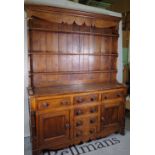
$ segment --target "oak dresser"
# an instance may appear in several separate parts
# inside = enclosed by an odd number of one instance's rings
[[[84,12],[75,10],[53,7],[37,5],[25,5],[25,9],[28,17],[28,44],[29,66],[29,86],[28,90],[29,94],[30,124],[33,155],[40,155],[43,150],[54,150],[64,148],[73,145],[104,137],[116,132],[124,135],[125,117],[125,105],[126,87],[122,84],[118,83],[116,79],[117,69],[117,61],[118,53],[117,49],[118,39],[118,31],[120,18],[107,15]]]

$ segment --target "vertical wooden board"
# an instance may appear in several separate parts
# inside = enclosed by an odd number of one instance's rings
[[[83,35],[83,53],[89,53],[89,35]]]
[[[58,61],[59,67],[58,66],[59,69],[57,70],[62,71],[67,71],[67,65],[66,64],[67,60],[67,56],[65,55],[59,55],[59,63]]]
[[[54,33],[48,32],[46,34],[46,39],[47,37],[46,42],[47,52],[51,52],[56,53],[58,52],[58,33]]]
[[[84,48],[84,37],[81,33],[79,36],[79,51],[82,55]]]
[[[72,55],[67,55],[66,58],[66,64],[65,62],[66,67],[66,71],[73,71],[72,66],[72,59],[73,59]]]
[[[77,81],[78,79],[79,81],[79,76],[80,78],[79,74],[70,74],[69,77],[69,84],[78,84]]]
[[[72,60],[72,67],[73,71],[79,71],[80,65],[80,60],[79,55],[73,55]]]
[[[110,68],[111,63],[110,62],[110,56],[101,56],[101,70],[106,71],[104,70],[109,70]]]
[[[58,76],[58,83],[61,84],[68,84],[70,82],[69,79],[69,75],[67,74],[61,74],[59,75]]]
[[[67,51],[68,53],[72,53],[72,43],[73,41],[72,34],[67,34]]]
[[[49,72],[57,72],[58,70],[58,55],[47,55],[46,60],[46,71]]]
[[[100,53],[101,51],[101,36],[95,36],[95,40],[94,45],[95,49],[94,50],[95,53]]]
[[[80,55],[80,71],[88,71],[89,59],[88,61],[89,57],[88,55]]]
[[[90,35],[89,38],[89,53],[94,53],[95,52],[95,48],[94,50],[95,46],[95,37],[92,35]]]
[[[73,62],[72,58],[73,60],[73,56],[69,55],[59,55],[59,57],[58,62],[59,60],[58,65],[59,66],[58,69],[59,67],[58,71],[73,71],[72,66],[73,68],[72,60]]]
[[[116,70],[117,68],[117,57],[113,56],[111,58],[111,68],[112,70]]]
[[[39,56],[41,55],[33,55],[33,56],[32,60],[33,58],[32,64],[32,68],[33,72],[46,72],[46,56],[45,55]]]
[[[34,75],[33,76],[33,83],[34,87],[42,87],[47,86],[46,82],[47,80],[46,75],[36,74]]]
[[[114,73],[111,73],[111,81],[109,82],[116,82],[117,81],[116,78],[117,73],[116,72],[112,72]]]
[[[100,81],[105,82],[110,82],[110,73],[100,73]]]
[[[72,53],[79,53],[80,51],[80,43],[79,45],[80,41],[79,38],[79,34],[73,34],[73,36],[72,40],[73,38],[72,43]]]
[[[112,44],[111,46],[112,42],[112,38],[110,37],[102,37],[101,44],[101,53],[111,53],[112,48]]]
[[[111,42],[112,46],[112,53],[117,53],[118,47],[118,38],[114,37],[112,39],[112,44]]]
[[[63,33],[59,33],[59,46],[58,44],[59,48],[59,53],[67,53],[67,34]]]
[[[89,68],[90,72],[92,69],[92,71],[94,70],[98,71],[96,70],[100,70],[101,62],[100,56],[89,55]]]
[[[99,73],[90,73],[89,75],[89,79],[94,81],[98,81],[96,80],[99,79]]]
[[[58,75],[54,74],[52,75],[48,74],[47,76],[46,74],[46,81],[47,85],[51,86],[56,84],[58,80]]]
[[[31,49],[33,52],[37,51],[35,52],[40,51],[40,33],[37,31],[30,31],[30,43]]]
[[[40,51],[41,51],[45,52],[46,50],[46,32],[39,32],[40,34],[40,39],[39,37],[40,45]]]

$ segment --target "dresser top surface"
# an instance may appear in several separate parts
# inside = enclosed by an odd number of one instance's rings
[[[125,86],[125,85],[117,83],[95,83],[91,84],[85,84],[69,85],[55,86],[51,87],[35,88],[34,87],[34,92],[33,96],[37,96],[54,95],[58,95],[74,93],[90,92],[93,91],[101,91],[105,90],[112,89],[124,88]]]

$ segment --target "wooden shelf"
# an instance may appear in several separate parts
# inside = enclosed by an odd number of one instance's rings
[[[107,70],[103,71],[100,70],[96,71],[66,71],[52,72],[29,72],[29,75],[38,74],[51,74],[49,75],[58,74],[83,74],[96,73],[106,73],[117,72],[117,70]]]
[[[88,55],[101,56],[116,56],[117,58],[118,54],[116,53],[110,53],[112,54],[106,53],[61,53],[47,52],[30,52],[27,54],[32,55]]]
[[[73,93],[77,93],[86,92],[86,91],[88,92],[100,90],[100,91],[108,89],[116,89],[116,88],[118,89],[124,87],[125,87],[125,86],[118,83],[93,83],[89,84],[84,84],[68,85],[55,86],[49,87],[44,87],[32,88],[32,89],[34,92],[34,94],[39,96],[51,94],[50,95],[58,94],[57,95],[64,93],[62,94],[67,94],[72,92]]]
[[[65,33],[76,34],[91,35],[103,36],[112,37],[119,37],[119,34],[106,34],[102,33],[88,32],[74,31],[64,31],[56,30],[58,31],[54,30],[41,28],[29,28],[29,31],[34,31],[32,30],[39,31],[49,31],[47,32],[51,31],[49,32],[61,33]]]

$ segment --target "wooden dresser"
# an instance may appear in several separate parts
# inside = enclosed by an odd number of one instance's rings
[[[115,132],[122,134],[124,134],[125,118],[125,105],[126,87],[123,85],[118,83],[116,79],[117,69],[117,61],[118,53],[117,49],[118,33],[118,29],[120,18],[106,15],[84,12],[80,11],[53,7],[34,5],[25,5],[25,9],[28,17],[28,37],[29,71],[29,96],[30,120],[31,132],[33,155],[40,155],[43,150],[49,149],[54,150],[64,148],[72,145],[107,136]]]

